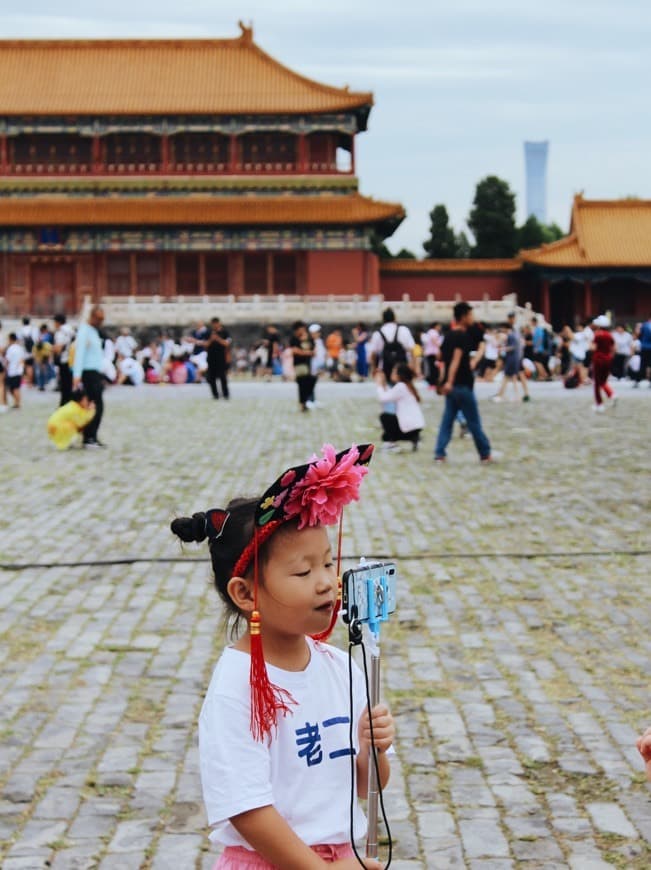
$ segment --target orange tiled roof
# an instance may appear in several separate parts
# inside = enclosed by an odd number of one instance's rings
[[[564,238],[536,249],[520,252],[520,258],[523,262],[538,266],[557,267],[631,267],[640,266],[651,267],[651,201],[630,199],[606,201],[584,200],[581,195],[576,195],[573,205],[570,234]]]
[[[383,274],[399,273],[464,272],[493,272],[518,271],[521,267],[521,263],[516,259],[425,259],[421,260],[401,259],[381,261],[380,268]]]
[[[388,221],[395,226],[405,217],[402,205],[376,201],[358,194],[344,195],[317,195],[255,196],[218,196],[196,195],[184,197],[162,196],[158,197],[80,198],[52,196],[0,198],[0,226],[76,226],[215,225],[236,226],[259,225],[370,225]]]
[[[275,60],[255,44],[251,28],[241,26],[241,37],[230,39],[128,40],[0,40],[0,112],[4,115],[197,114],[288,114],[340,112],[372,107],[372,94],[324,85],[296,73]]]

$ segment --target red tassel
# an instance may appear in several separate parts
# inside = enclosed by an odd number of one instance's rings
[[[256,609],[252,614],[250,624],[250,665],[251,711],[250,728],[254,739],[262,742],[265,738],[270,737],[277,727],[278,713],[282,711],[283,717],[291,711],[291,706],[297,703],[288,691],[271,683],[269,680],[263,653],[260,625],[260,614]]]

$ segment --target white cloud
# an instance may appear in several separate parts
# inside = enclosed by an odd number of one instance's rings
[[[0,13],[0,32],[6,37],[161,37],[182,36],[237,37],[237,20],[253,21],[256,40],[262,48],[293,69],[324,82],[375,92],[368,134],[359,137],[357,165],[363,191],[378,198],[402,201],[410,214],[390,245],[418,248],[427,231],[429,210],[436,202],[445,202],[458,229],[463,227],[478,179],[493,172],[510,181],[522,210],[524,199],[524,163],[521,143],[526,139],[550,139],[548,216],[566,227],[574,191],[584,188],[589,196],[651,195],[648,155],[651,145],[651,113],[647,112],[651,62],[651,4],[646,0],[547,0],[544,4],[515,0],[401,0],[332,0],[309,6],[305,0],[237,0],[197,0],[184,4],[165,0],[61,0],[56,6],[44,0],[27,0]]]

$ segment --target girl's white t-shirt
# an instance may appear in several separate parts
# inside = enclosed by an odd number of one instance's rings
[[[250,847],[228,820],[233,816],[260,807],[272,805],[306,845],[347,843],[350,839],[349,814],[351,783],[349,732],[350,722],[348,660],[347,654],[332,646],[315,642],[308,638],[311,656],[307,668],[300,672],[291,672],[267,665],[270,682],[289,690],[297,704],[288,715],[279,719],[277,734],[270,741],[256,742],[250,732],[249,654],[230,648],[225,649],[214,670],[199,718],[199,747],[201,780],[208,821],[212,827],[211,840],[230,846]],[[353,661],[353,742],[355,755],[358,751],[357,723],[366,703],[364,676]],[[356,785],[353,781],[354,801],[354,839],[362,838],[366,831],[366,820],[356,797]]]

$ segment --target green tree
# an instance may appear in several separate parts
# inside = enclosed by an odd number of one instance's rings
[[[554,222],[550,224],[544,225],[545,237],[545,242],[551,242],[559,240],[565,236],[565,234],[561,228]]]
[[[391,259],[393,256],[383,240],[374,231],[371,237],[371,250],[381,259]]]
[[[563,232],[557,224],[553,223],[548,225],[540,223],[534,215],[530,215],[526,222],[518,229],[518,250],[525,250],[539,247],[544,244],[550,243],[558,240],[564,236]]]
[[[471,257],[471,244],[466,234],[462,230],[456,237],[457,257],[461,259],[467,259]]]
[[[515,221],[515,196],[507,182],[495,176],[488,176],[477,184],[473,206],[468,219],[468,224],[475,238],[475,244],[470,255],[475,258],[491,258],[512,257],[517,250],[518,236]]]
[[[526,221],[518,230],[518,249],[523,250],[531,249],[540,247],[546,240],[545,235],[545,227],[540,223],[533,213],[528,217]]]
[[[395,256],[396,259],[416,259],[416,255],[413,252],[406,248],[401,248]]]
[[[449,216],[446,206],[438,203],[430,213],[430,234],[423,244],[424,249],[428,258],[436,259],[455,258],[457,254],[457,241],[453,230],[449,224]]]

